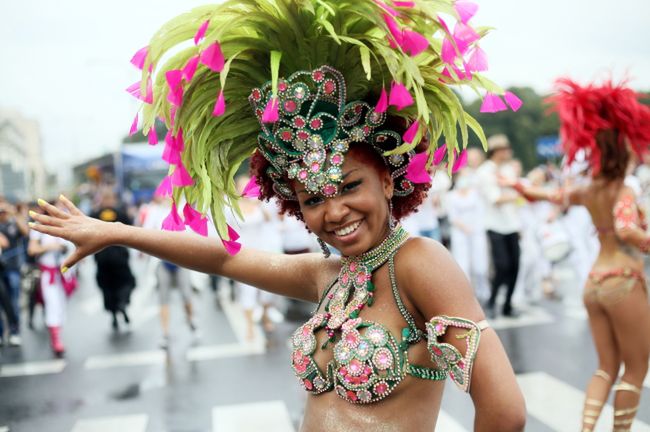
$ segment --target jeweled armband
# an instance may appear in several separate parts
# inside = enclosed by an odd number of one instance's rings
[[[435,363],[438,369],[445,372],[458,386],[462,391],[469,392],[472,369],[479,343],[481,331],[489,326],[486,320],[475,323],[469,320],[461,318],[444,316],[433,317],[426,325],[428,342],[427,347],[431,354],[432,361]],[[466,343],[466,351],[464,357],[456,347],[448,343],[442,342],[439,340],[446,332],[448,327],[454,327],[468,330],[462,334],[455,336],[458,339],[464,339]]]

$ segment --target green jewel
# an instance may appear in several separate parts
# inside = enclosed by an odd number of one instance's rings
[[[349,316],[351,319],[355,319],[358,318],[359,314],[359,310],[357,309],[352,312],[351,312]]]
[[[376,288],[374,284],[370,280],[367,282],[367,286],[366,288],[368,292],[374,292]]]

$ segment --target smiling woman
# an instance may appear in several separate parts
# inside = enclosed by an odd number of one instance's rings
[[[481,128],[463,109],[449,85],[467,85],[479,90],[488,87],[486,110],[499,104],[502,91],[479,74],[485,68],[478,42],[484,32],[474,30],[469,23],[477,8],[471,2],[444,0],[408,2],[309,0],[235,0],[198,9],[171,21],[132,59],[144,78],[129,90],[144,102],[144,130],[150,131],[156,117],[164,118],[169,127],[163,159],[172,164],[159,193],[173,196],[174,206],[163,227],[179,231],[186,225],[203,234],[209,210],[223,244],[185,233],[146,230],[85,217],[68,199],[60,198],[68,213],[43,203],[48,215],[36,216],[35,230],[71,240],[78,247],[63,267],[113,244],[125,245],[188,268],[225,276],[274,293],[318,303],[315,314],[293,334],[291,366],[301,386],[309,393],[302,431],[377,430],[431,432],[435,427],[446,377],[473,397],[478,431],[520,431],[525,423],[525,406],[511,367],[496,333],[490,328],[466,278],[441,245],[431,240],[410,237],[398,220],[416,209],[430,185],[428,170],[433,160],[456,170],[463,164],[469,127],[484,140]],[[316,254],[281,255],[240,247],[237,233],[224,222],[225,206],[240,214],[232,176],[249,156],[255,180],[246,186],[244,195],[278,200],[281,211],[297,216],[322,241],[340,250],[343,256],[324,258]],[[160,66],[159,61],[174,44],[194,34],[194,43]],[[516,97],[508,92],[504,99],[516,107]],[[183,219],[176,208],[184,196]],[[452,33],[447,22],[457,20]],[[253,115],[243,108],[250,103]]]

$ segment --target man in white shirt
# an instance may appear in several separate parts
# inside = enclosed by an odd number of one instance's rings
[[[508,172],[509,162],[512,158],[512,151],[507,137],[502,134],[491,136],[488,140],[488,159],[477,169],[478,184],[485,203],[485,214],[484,223],[489,240],[494,272],[491,282],[491,294],[487,306],[488,317],[495,317],[495,303],[499,288],[505,284],[507,288],[506,300],[503,306],[503,316],[516,316],[511,303],[519,269],[520,250],[519,241],[519,232],[521,228],[521,223],[516,201],[520,197],[513,189],[503,188],[499,185],[499,177],[515,177],[515,172]]]

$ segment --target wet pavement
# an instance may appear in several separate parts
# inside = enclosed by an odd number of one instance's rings
[[[0,431],[23,432],[43,431],[56,432],[192,432],[197,431],[242,432],[259,430],[285,432],[298,429],[306,394],[296,383],[289,366],[288,337],[300,323],[288,321],[277,324],[276,330],[265,341],[260,330],[254,343],[245,342],[242,312],[224,296],[216,296],[204,281],[196,282],[204,287],[194,298],[198,314],[200,341],[194,341],[184,320],[180,296],[172,295],[172,334],[168,351],[159,349],[160,334],[156,293],[151,281],[141,276],[132,300],[130,332],[111,330],[109,315],[102,310],[100,293],[94,284],[92,261],[82,266],[80,289],[69,302],[67,324],[63,330],[67,351],[64,360],[54,360],[40,314],[36,317],[34,330],[24,328],[22,348],[3,347],[1,351],[0,382]],[[527,431],[578,430],[584,387],[596,367],[596,359],[584,312],[579,304],[568,307],[556,302],[543,302],[527,310],[521,318],[512,320],[498,319],[493,322],[506,348],[526,397],[529,416]],[[472,401],[449,383],[446,390],[438,430],[449,432],[472,430]],[[650,379],[643,390],[642,404],[633,430],[650,431]],[[608,407],[596,430],[611,430],[611,411]],[[135,274],[143,275],[143,264],[136,261]]]

